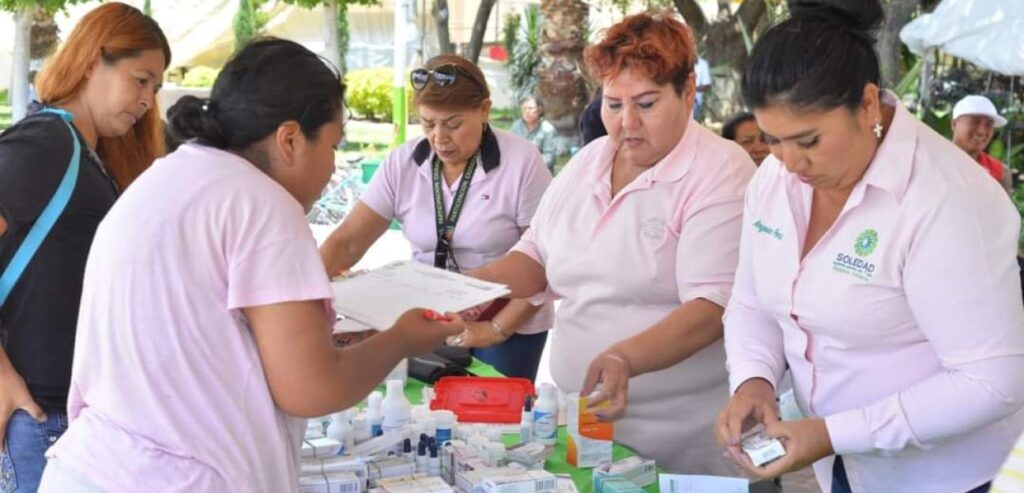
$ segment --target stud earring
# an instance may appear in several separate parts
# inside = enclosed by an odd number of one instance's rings
[[[884,129],[880,122],[881,121],[876,121],[876,123],[872,129],[876,137],[876,138],[881,139],[882,137],[883,129]]]

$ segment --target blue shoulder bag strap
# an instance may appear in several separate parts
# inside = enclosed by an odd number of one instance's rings
[[[54,113],[61,117],[71,134],[73,145],[73,152],[67,169],[55,193],[37,219],[0,278],[0,306],[2,306],[41,245],[65,209],[75,188],[79,172],[80,163],[81,145],[71,125],[72,116],[69,112],[55,108],[45,108],[38,113]]]

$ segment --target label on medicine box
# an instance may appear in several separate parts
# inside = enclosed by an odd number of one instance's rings
[[[572,392],[567,397],[568,408],[567,413],[568,427],[566,454],[566,459],[569,464],[579,468],[589,468],[601,466],[612,462],[612,453],[614,441],[614,428],[612,423],[600,421],[594,411],[609,407],[611,402],[602,403],[597,409],[587,409],[589,398]]]
[[[601,483],[605,481],[614,479],[627,480],[642,488],[649,486],[657,482],[656,461],[633,456],[594,469],[593,478],[596,493],[602,493]]]
[[[479,489],[475,490],[480,493],[557,493],[557,481],[554,475],[546,471],[525,471],[511,470],[512,472],[496,476],[492,476],[485,479]]]
[[[762,425],[758,425],[742,435],[740,441],[741,447],[744,452],[751,460],[754,465],[759,467],[763,465],[771,462],[785,455],[785,450],[781,442],[777,439],[770,437],[765,433]]]
[[[346,473],[334,473],[325,475],[313,476],[304,476],[299,478],[299,493],[359,493],[362,489],[362,480],[354,475]]]
[[[612,493],[644,493],[643,489],[631,481],[620,479],[610,479],[602,482],[601,489],[599,490],[595,488],[595,492]]]
[[[453,493],[453,488],[438,477],[431,477],[424,474],[415,474],[415,475],[396,478],[383,479],[378,482],[378,488],[387,493]]]

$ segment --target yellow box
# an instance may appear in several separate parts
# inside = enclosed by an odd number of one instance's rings
[[[606,408],[611,404],[606,402],[592,410],[588,410],[588,397],[581,396],[577,393],[572,393],[567,396],[568,405],[567,416],[568,425],[566,459],[569,464],[579,468],[589,468],[601,466],[612,462],[612,453],[614,441],[614,428],[612,423],[600,421],[594,411]]]

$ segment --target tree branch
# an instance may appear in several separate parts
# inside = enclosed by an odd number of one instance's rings
[[[474,63],[478,62],[489,18],[494,5],[497,0],[482,0],[479,5],[473,27],[467,59]]]
[[[708,22],[702,10],[695,0],[672,0],[676,8],[683,17],[685,21],[693,30],[695,39],[701,39],[708,26]]]
[[[449,19],[450,11],[448,5],[447,0],[435,0],[433,10],[434,17],[436,25],[439,46],[441,53],[447,54],[454,53],[454,48],[450,42]]]

